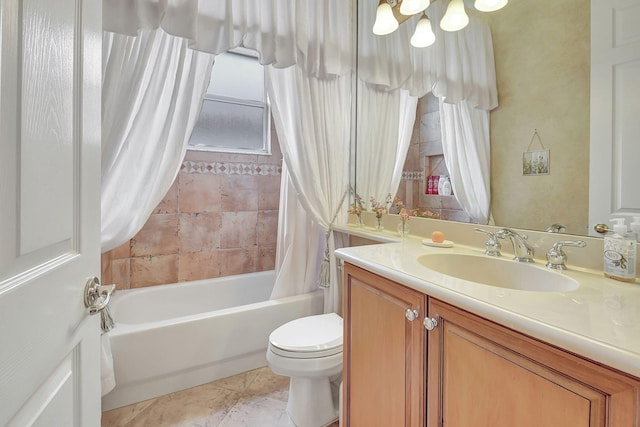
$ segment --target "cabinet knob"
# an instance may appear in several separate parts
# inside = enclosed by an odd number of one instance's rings
[[[430,331],[437,327],[438,323],[437,319],[436,318],[432,318],[426,317],[423,322],[425,328]]]
[[[417,310],[409,308],[405,311],[405,317],[410,321],[414,321],[417,317],[418,319],[419,314],[418,310]]]

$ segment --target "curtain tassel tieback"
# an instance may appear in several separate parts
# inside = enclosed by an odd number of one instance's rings
[[[319,278],[318,282],[320,287],[324,288],[328,288],[331,286],[330,253],[329,242],[331,234],[333,231],[333,225],[343,205],[347,195],[349,192],[350,188],[349,186],[344,192],[336,210],[332,218],[325,236],[326,238],[326,243],[324,257],[321,264]]]
[[[330,277],[329,241],[329,233],[327,233],[326,238],[326,244],[324,256],[320,267],[319,282],[319,286],[323,288],[329,288],[331,280]]]
[[[113,319],[108,306],[101,311],[100,312],[100,322],[102,333],[106,333],[113,329],[115,325],[115,323]]]

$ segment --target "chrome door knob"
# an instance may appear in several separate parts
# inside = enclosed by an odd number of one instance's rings
[[[432,318],[426,317],[423,322],[425,328],[430,331],[437,327],[438,323],[437,319],[436,318]]]
[[[94,315],[104,310],[108,305],[115,290],[115,285],[100,285],[100,281],[97,277],[93,277],[87,280],[85,287],[84,302],[89,314]]]
[[[414,321],[419,315],[419,314],[418,310],[417,310],[409,308],[405,311],[405,317],[410,321]]]

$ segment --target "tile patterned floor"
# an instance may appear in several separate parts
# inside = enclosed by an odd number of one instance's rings
[[[102,413],[102,427],[295,427],[285,412],[288,395],[288,378],[275,375],[267,367],[251,371],[203,385]],[[337,421],[327,427],[338,427]]]

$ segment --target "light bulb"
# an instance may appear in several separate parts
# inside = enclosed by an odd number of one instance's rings
[[[474,6],[478,10],[484,12],[490,12],[498,10],[504,7],[508,2],[508,0],[476,0]]]
[[[399,25],[396,19],[393,14],[391,7],[385,0],[381,0],[377,8],[376,15],[376,19],[373,28],[373,33],[377,35],[384,35],[389,34],[396,30]]]
[[[400,13],[404,15],[414,15],[423,11],[430,5],[430,0],[403,0],[400,5]]]
[[[431,23],[427,16],[423,15],[416,26],[414,33],[410,41],[411,45],[420,48],[429,46],[434,43],[436,38],[434,32],[433,32]]]
[[[443,17],[440,23],[441,28],[446,31],[457,31],[462,29],[468,25],[469,19],[464,8],[463,0],[451,0]]]

